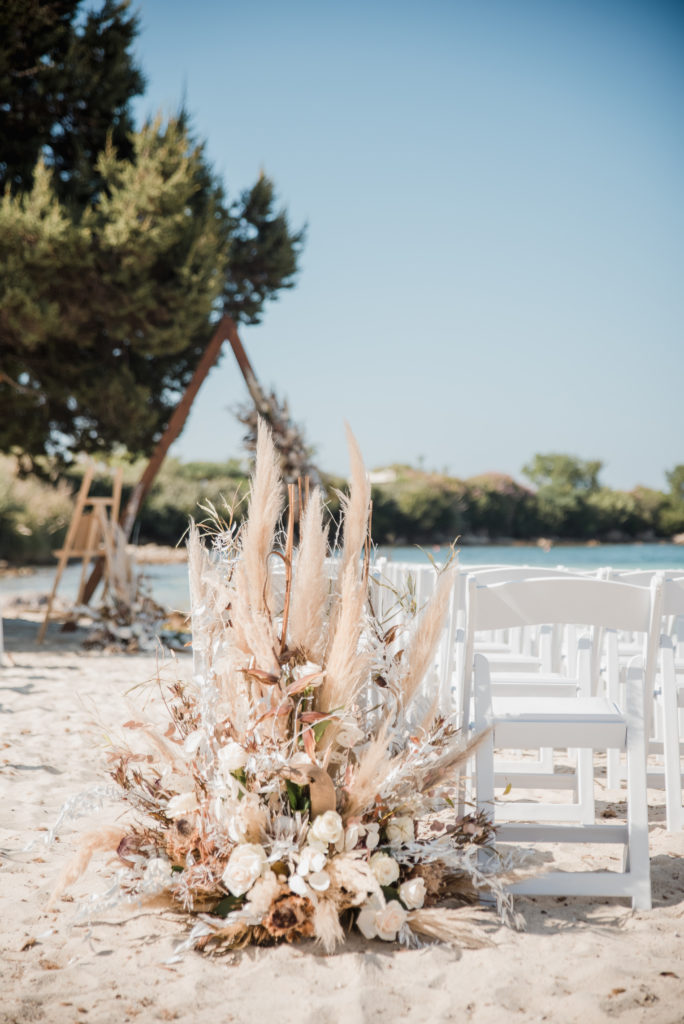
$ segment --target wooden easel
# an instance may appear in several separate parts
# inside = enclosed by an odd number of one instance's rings
[[[105,532],[109,525],[118,522],[122,485],[122,468],[117,468],[113,474],[113,488],[111,497],[93,497],[89,493],[95,471],[94,463],[87,466],[77,497],[74,512],[62,548],[53,553],[59,558],[52,589],[49,597],[44,619],[38,634],[37,643],[42,643],[46,632],[59,582],[70,558],[82,558],[82,570],[76,604],[82,604],[88,568],[92,559],[106,557]]]

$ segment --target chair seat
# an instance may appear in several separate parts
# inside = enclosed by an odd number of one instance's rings
[[[615,704],[601,697],[574,698],[573,697],[494,697],[492,702],[495,743],[498,747],[523,747],[550,746],[604,749],[608,747],[625,748],[627,728],[626,720]]]
[[[569,698],[575,698],[578,690],[578,681],[555,673],[536,673],[532,675],[524,672],[508,672],[502,673],[496,672],[491,674],[491,692],[494,697],[506,697],[511,688],[515,688],[516,696],[533,698],[537,700],[544,696],[550,696],[554,699],[562,697]]]

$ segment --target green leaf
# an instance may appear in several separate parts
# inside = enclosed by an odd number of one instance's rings
[[[230,894],[228,894],[220,901],[212,911],[212,915],[224,918],[228,916],[228,914],[242,905],[244,901],[244,897],[236,897]]]
[[[326,729],[329,724],[329,720],[325,721],[316,723],[312,726],[315,740],[317,744],[324,734]]]

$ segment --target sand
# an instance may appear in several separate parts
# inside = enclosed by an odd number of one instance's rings
[[[0,1024],[83,1022],[209,1021],[332,1024],[367,1021],[464,1022],[540,1021],[579,1022],[684,1022],[684,834],[672,836],[665,831],[661,792],[650,791],[653,911],[633,913],[625,901],[544,898],[517,900],[528,924],[525,934],[500,927],[492,913],[486,916],[491,948],[461,952],[439,945],[412,952],[353,936],[343,950],[328,958],[310,945],[249,950],[216,960],[187,951],[180,962],[171,962],[176,944],[188,934],[184,917],[159,907],[138,906],[99,915],[87,925],[73,923],[79,898],[104,890],[115,869],[105,858],[94,862],[88,874],[49,913],[46,903],[61,869],[76,849],[78,835],[115,816],[116,810],[69,825],[49,850],[43,842],[65,799],[104,781],[105,738],[131,716],[129,688],[154,676],[155,656],[83,654],[79,634],[63,634],[52,624],[44,647],[36,648],[37,621],[28,616],[5,620],[6,662],[0,673],[0,897],[2,994]],[[600,793],[599,809],[621,810],[620,793]],[[189,655],[179,655],[178,672],[189,672]]]

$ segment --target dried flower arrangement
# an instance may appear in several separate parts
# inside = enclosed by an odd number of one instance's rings
[[[421,685],[433,661],[452,589],[454,566],[442,570],[429,603],[408,623],[388,626],[374,609],[369,534],[370,489],[359,449],[350,433],[351,489],[344,501],[343,546],[334,560],[329,557],[325,512],[319,490],[298,495],[291,484],[286,529],[278,533],[285,496],[269,431],[260,426],[248,515],[240,530],[225,524],[214,533],[211,555],[193,525],[189,538],[193,647],[193,684],[175,683],[163,700],[172,718],[165,733],[139,722],[126,723],[151,742],[146,756],[121,748],[111,754],[111,773],[120,797],[132,812],[129,825],[92,834],[57,889],[73,882],[96,848],[115,850],[122,868],[105,904],[164,893],[195,916],[189,943],[205,950],[313,937],[329,952],[345,939],[345,926],[355,924],[365,936],[412,945],[426,938],[477,946],[483,942],[459,909],[444,904],[450,895],[472,903],[483,891],[495,899],[502,917],[516,924],[500,856],[478,857],[483,846],[492,849],[493,829],[484,816],[457,817],[454,805],[456,779],[469,753],[450,718],[440,713]],[[301,508],[298,548],[294,544],[296,504]]]

